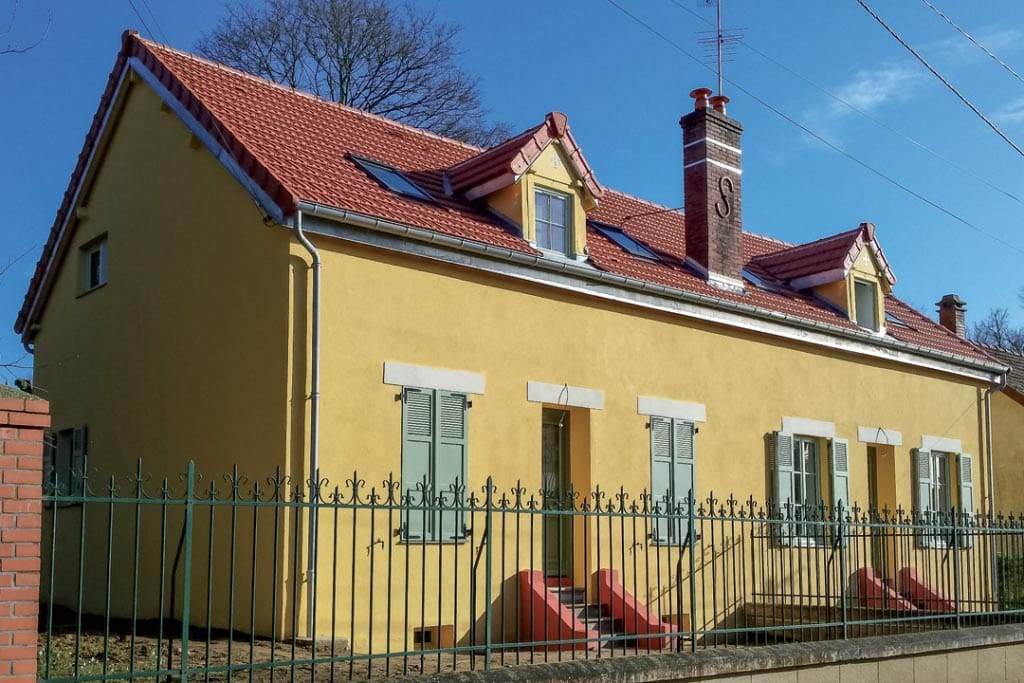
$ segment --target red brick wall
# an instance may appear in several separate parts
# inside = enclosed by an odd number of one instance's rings
[[[40,569],[40,551],[42,516],[43,430],[50,425],[49,403],[41,400],[0,397],[0,683],[31,682],[36,681]]]

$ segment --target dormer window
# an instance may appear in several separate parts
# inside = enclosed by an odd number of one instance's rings
[[[877,290],[875,283],[859,279],[855,279],[854,283],[855,313],[858,326],[875,331],[879,329],[878,319]]]
[[[572,218],[571,208],[573,200],[567,195],[544,189],[536,189],[535,194],[535,213],[536,245],[541,249],[571,255],[570,245]]]

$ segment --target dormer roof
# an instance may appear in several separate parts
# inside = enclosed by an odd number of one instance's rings
[[[529,168],[552,141],[558,140],[575,174],[595,199],[599,199],[604,191],[598,182],[570,131],[565,113],[552,112],[547,114],[543,123],[527,130],[494,147],[480,153],[447,169],[446,174],[453,193],[465,196],[469,201],[489,194],[512,184]]]
[[[808,243],[786,248],[753,258],[749,263],[775,280],[786,283],[794,289],[800,290],[840,280],[847,276],[864,248],[869,249],[890,288],[895,284],[896,279],[881,248],[876,239],[874,224],[862,222],[857,228]]]

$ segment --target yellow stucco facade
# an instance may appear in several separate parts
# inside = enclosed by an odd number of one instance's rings
[[[992,407],[995,493],[997,511],[1019,518],[1024,511],[1024,406],[1021,402],[1024,398],[1017,392],[995,393],[991,399]]]
[[[891,508],[913,506],[911,452],[928,435],[961,441],[963,451],[975,454],[975,481],[982,482],[984,381],[592,295],[584,288],[559,287],[387,247],[313,233],[323,259],[320,475],[341,488],[355,471],[370,487],[402,472],[402,388],[382,381],[387,363],[474,374],[485,381],[468,411],[467,488],[479,493],[490,476],[501,493],[519,485],[533,494],[541,488],[542,413],[545,407],[570,410],[570,479],[577,492],[623,490],[635,499],[651,484],[650,416],[637,409],[641,396],[703,406],[707,414],[696,437],[696,494],[763,500],[772,493],[771,439],[788,418],[832,425],[836,438],[849,440],[851,500],[866,504],[869,494],[867,456],[876,441],[860,441],[861,426],[902,433],[902,444],[881,449],[886,475],[877,492]],[[166,476],[174,485],[188,458],[207,476],[199,486],[231,489],[220,476],[236,465],[251,481],[264,481],[279,467],[296,481],[307,479],[310,293],[309,256],[286,227],[266,224],[243,189],[147,86],[138,81],[127,91],[114,133],[101,158],[36,334],[36,385],[52,401],[55,430],[88,423],[95,491],[108,476],[133,473],[141,456],[152,487]],[[339,593],[361,601],[355,623],[347,623],[350,606],[319,603],[316,628],[322,632],[342,622],[357,649],[366,647],[369,618],[365,602],[382,580],[366,563],[377,552],[395,558],[401,576],[434,581],[471,561],[477,542],[415,547],[393,533],[394,519],[380,512],[376,530],[363,523],[348,530],[322,519],[320,534],[320,581],[337,566],[357,566],[354,581],[340,580]],[[234,566],[236,582],[261,589],[257,631],[305,632],[306,547],[300,542],[296,558],[276,558],[272,574],[273,546],[260,546],[256,561]],[[500,191],[491,204],[507,217],[529,226],[534,186],[574,191],[574,217],[585,216],[585,199],[556,144],[550,145],[518,185]],[[81,247],[106,234],[108,284],[83,295],[77,262]],[[573,583],[583,587],[601,562],[596,542],[600,529],[576,524]],[[456,591],[428,594],[418,608],[426,614],[455,612]],[[286,511],[278,551],[306,533],[306,518]],[[181,521],[177,511],[166,521],[147,511],[142,527],[174,539]],[[57,534],[77,534],[82,508],[56,509]],[[395,602],[390,613],[378,603],[372,619],[379,640],[403,606]],[[567,398],[530,399],[529,382],[565,387]],[[492,567],[494,585],[507,586],[520,567],[505,559]],[[105,526],[94,521],[85,526],[90,553],[101,553]],[[228,524],[221,515],[213,532],[199,514],[197,532],[221,544]],[[672,557],[647,545],[643,571],[661,563],[668,575]],[[215,562],[211,582],[223,588],[229,560],[222,553]],[[255,520],[245,517],[238,537],[250,546]],[[471,621],[463,606],[455,632],[464,639]],[[297,611],[264,599],[271,592],[290,598]],[[585,229],[574,229],[574,251],[584,254]],[[407,629],[393,629],[390,637],[397,647],[408,639]],[[118,541],[131,548],[131,524],[119,529]],[[601,401],[573,404],[578,388]],[[508,628],[515,628],[515,607],[503,611]],[[877,263],[857,264],[878,277]],[[539,537],[517,548],[540,548]],[[85,598],[95,607],[102,591]],[[831,495],[824,476],[822,497]],[[213,621],[227,624],[222,610]]]

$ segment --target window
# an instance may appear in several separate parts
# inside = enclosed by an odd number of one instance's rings
[[[351,156],[352,161],[364,171],[385,187],[397,193],[420,200],[433,201],[430,196],[395,168],[359,157]]]
[[[43,494],[49,496],[76,497],[84,496],[84,478],[88,445],[88,430],[86,426],[75,428],[48,432],[45,443],[43,473]]]
[[[794,467],[792,475],[792,518],[796,520],[806,520],[819,519],[818,511],[822,503],[818,444],[818,440],[804,437],[795,437],[793,441],[794,455]],[[804,537],[812,537],[816,535],[816,529],[809,525],[797,525],[797,535]]]
[[[635,256],[646,259],[656,261],[660,260],[658,256],[652,249],[642,242],[632,237],[619,228],[602,224],[590,223],[595,230],[605,237],[610,240],[629,253]]]
[[[810,545],[824,542],[827,535],[835,531],[837,525],[825,523],[835,519],[834,514],[849,507],[849,448],[847,440],[777,432],[775,436],[774,453],[775,500],[777,517],[785,521],[776,529],[780,543]],[[822,467],[821,445],[827,441],[829,454],[827,473]],[[831,506],[825,507],[825,481],[829,483],[828,491],[831,495]]]
[[[869,281],[855,280],[855,313],[858,326],[876,331],[879,329],[877,313],[876,285]]]
[[[917,534],[919,545],[925,547],[947,547],[951,538],[954,521],[949,514],[955,510],[958,514],[957,526],[968,526],[973,512],[973,456],[966,453],[957,454],[917,449],[914,453],[914,474],[915,480],[914,503],[916,514],[915,523],[922,525],[938,525],[945,528],[931,530],[920,527]],[[954,485],[951,474],[956,471],[958,475],[958,507],[954,508],[952,492]],[[964,547],[972,545],[971,535],[966,534],[961,537]],[[959,464],[955,471],[951,466],[955,462]]]
[[[402,391],[402,470],[401,489],[403,501],[403,537],[411,541],[448,541],[464,539],[466,534],[464,519],[467,455],[467,398],[465,394],[442,390],[408,387]]]
[[[106,284],[107,280],[107,240],[105,235],[95,240],[82,247],[81,253],[83,280],[83,292],[87,292]]]
[[[535,191],[535,212],[536,244],[541,249],[558,252],[564,254],[569,255],[571,251],[570,244],[571,232],[571,198],[567,195],[539,189]]]
[[[652,539],[655,543],[670,544],[685,544],[690,533],[688,517],[690,500],[695,494],[695,474],[694,423],[684,420],[650,416],[651,458],[651,510],[654,516],[652,534]]]

